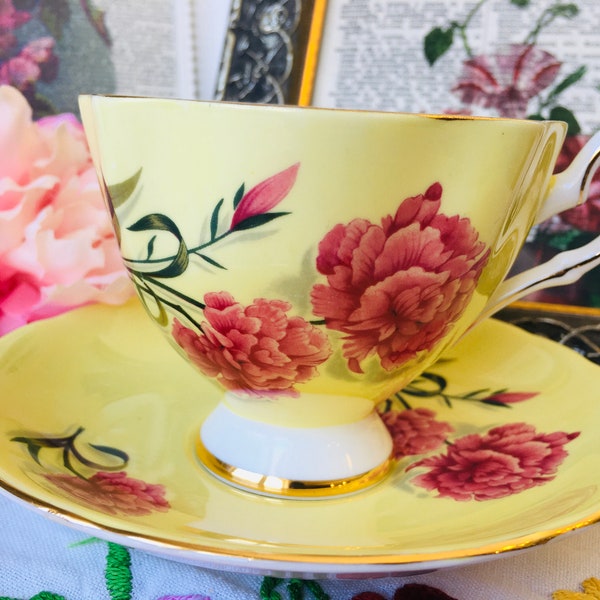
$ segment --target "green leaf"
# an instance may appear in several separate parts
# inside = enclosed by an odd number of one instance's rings
[[[123,181],[112,185],[107,185],[107,187],[111,202],[114,208],[117,208],[126,202],[132,195],[138,183],[143,169],[141,168],[130,177]]]
[[[530,4],[530,0],[510,0],[511,4],[512,4],[520,8],[528,7]]]
[[[436,27],[427,34],[424,40],[424,53],[427,60],[431,67],[432,65],[450,49],[453,43],[454,35],[454,27],[443,29],[439,27]]]
[[[198,256],[205,261],[213,266],[214,266],[220,269],[227,270],[224,266],[220,264],[216,261],[205,254],[197,253],[197,257]]]
[[[51,35],[58,40],[62,38],[64,27],[69,21],[71,16],[70,6],[68,0],[41,0],[39,18],[46,27]]]
[[[152,256],[154,250],[154,246],[155,242],[157,236],[155,234],[149,241],[147,247],[147,253],[146,260],[149,260]]]
[[[243,184],[238,188],[234,197],[233,204],[233,206],[234,210],[238,206],[242,199],[244,195],[245,188],[245,184],[241,183]]]
[[[569,87],[573,85],[581,79],[585,74],[587,70],[586,66],[581,66],[581,67],[563,79],[551,92],[550,96],[553,97],[557,96]]]
[[[265,224],[277,218],[290,214],[289,212],[273,212],[271,213],[267,213],[259,214],[251,216],[236,224],[230,231],[238,231],[251,229]]]
[[[552,234],[548,243],[554,249],[561,251],[569,250],[576,246],[579,241],[580,232],[576,229],[569,229],[564,231],[558,232]]]
[[[168,266],[152,272],[144,272],[144,275],[166,278],[170,278],[177,277],[185,271],[189,263],[188,251],[181,234],[176,224],[168,216],[158,213],[154,213],[141,218],[135,223],[127,228],[128,230],[136,232],[151,231],[164,231],[174,236],[177,240],[179,245],[177,253]]]
[[[573,3],[569,3],[567,4],[557,4],[553,6],[549,9],[552,14],[556,17],[564,17],[570,19],[576,17],[579,13],[579,9],[577,5]]]
[[[573,112],[566,108],[561,106],[555,106],[550,112],[549,116],[550,120],[555,120],[562,121],[566,122],[568,126],[567,135],[570,136],[576,135],[581,132],[581,128]]]
[[[109,47],[112,43],[112,39],[104,21],[105,13],[104,11],[96,8],[91,0],[80,0],[80,3],[89,21],[103,41]]]
[[[223,197],[217,204],[214,209],[211,216],[210,223],[210,240],[213,241],[217,235],[219,219],[219,215],[220,209],[224,201]]]
[[[119,466],[119,468],[123,468],[129,461],[129,455],[125,452],[116,448],[110,446],[93,444],[90,443],[89,445],[96,450],[103,453],[120,459],[124,464]],[[108,468],[107,466],[103,468]]]
[[[401,391],[411,396],[425,398],[438,396],[447,388],[447,382],[445,378],[434,373],[428,372],[424,372],[416,379]],[[433,389],[423,389],[421,386],[427,382],[433,383],[436,387]]]
[[[33,118],[36,120],[40,119],[44,117],[54,115],[58,113],[58,110],[50,99],[36,91],[31,92],[27,92],[24,94],[33,111]]]
[[[511,406],[510,405],[496,400],[490,399],[483,399],[485,400],[481,400],[481,403],[489,405],[498,407],[511,408]]]
[[[537,113],[527,116],[527,118],[528,120],[543,121],[546,119],[541,114]]]

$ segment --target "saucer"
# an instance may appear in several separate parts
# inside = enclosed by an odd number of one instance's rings
[[[264,497],[227,486],[204,470],[195,458],[194,441],[203,419],[217,403],[220,392],[171,350],[136,301],[120,308],[91,306],[27,326],[0,339],[0,486],[5,493],[56,520],[92,535],[168,558],[205,567],[260,574],[344,577],[412,573],[482,560],[528,548],[600,520],[600,410],[600,370],[573,351],[497,320],[486,320],[413,384],[379,407],[393,431],[398,459],[391,475],[372,488],[347,497],[317,500],[295,500]]]

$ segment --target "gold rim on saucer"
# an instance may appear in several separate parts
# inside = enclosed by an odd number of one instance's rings
[[[425,380],[403,398],[415,411],[425,409],[452,427],[445,444],[430,452],[394,461],[391,470],[378,484],[350,496],[326,497],[313,502],[255,494],[224,483],[199,466],[196,449],[199,426],[219,401],[218,389],[202,379],[165,344],[137,301],[120,308],[92,306],[25,327],[0,339],[0,491],[24,502],[49,517],[88,533],[164,557],[206,567],[263,574],[297,573],[307,576],[405,574],[473,562],[528,548],[600,520],[600,448],[596,433],[600,425],[599,368],[567,348],[492,319],[481,324],[435,366],[435,376]],[[548,443],[557,450],[557,469],[538,485],[507,496],[486,500],[448,498],[417,484],[431,467],[416,465],[419,461],[451,457],[454,448],[466,440],[489,438],[490,430],[526,423],[536,429],[534,449]],[[444,399],[434,392],[442,379],[447,382]]]

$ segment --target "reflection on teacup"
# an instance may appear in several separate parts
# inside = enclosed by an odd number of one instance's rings
[[[200,458],[210,470],[231,483],[266,493],[308,497],[353,491],[383,478],[389,466],[391,439],[373,407],[421,373],[474,324],[523,292],[578,276],[599,262],[597,242],[506,282],[506,276],[532,225],[541,218],[579,203],[596,168],[600,138],[593,138],[568,173],[551,175],[567,128],[563,123],[365,112],[84,95],[80,101],[84,124],[126,264],[142,302],[176,350],[198,370],[226,390],[222,402],[203,425],[197,444]]]

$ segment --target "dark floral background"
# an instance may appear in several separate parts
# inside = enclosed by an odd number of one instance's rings
[[[92,0],[0,0],[0,84],[8,84],[20,90],[32,106],[36,118],[76,109],[77,94],[91,86],[109,92],[114,91],[114,79],[112,61],[110,55],[111,37],[105,25],[103,12],[97,9]]]

